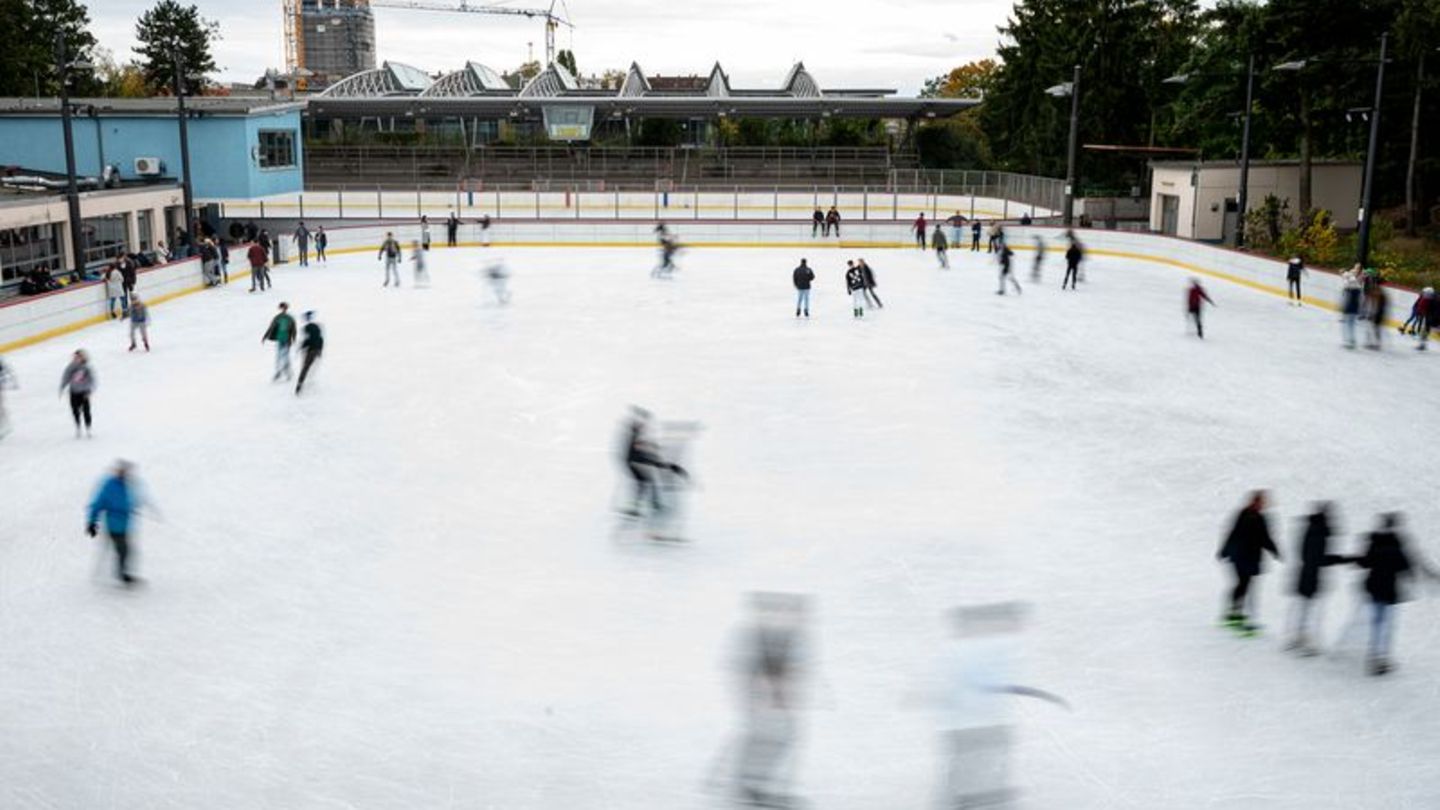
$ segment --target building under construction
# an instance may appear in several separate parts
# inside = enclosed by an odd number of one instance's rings
[[[355,73],[374,69],[376,65],[375,24],[368,0],[284,0],[287,69],[293,76],[298,74],[297,85],[302,88],[320,89]]]

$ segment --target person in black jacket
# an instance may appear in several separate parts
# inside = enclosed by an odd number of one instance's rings
[[[1230,593],[1228,611],[1222,622],[1227,626],[1251,634],[1258,631],[1258,626],[1248,622],[1245,610],[1252,578],[1262,574],[1262,556],[1267,551],[1279,561],[1280,555],[1271,538],[1264,510],[1267,504],[1267,493],[1263,490],[1256,490],[1251,495],[1248,504],[1238,513],[1231,531],[1217,553],[1217,558],[1230,561],[1235,577],[1235,584]]]
[[[863,270],[856,265],[854,261],[849,261],[845,279],[847,294],[851,297],[853,317],[859,318],[863,317],[866,300],[865,295],[865,276]]]
[[[883,302],[879,299],[878,294],[874,289],[878,286],[873,271],[864,258],[857,260],[857,267],[860,269],[864,286],[863,291],[866,298],[875,308],[883,308]]]
[[[457,247],[457,237],[459,224],[459,220],[452,211],[448,217],[446,222],[447,244],[448,247]]]
[[[1314,512],[1307,517],[1305,530],[1299,543],[1298,556],[1300,563],[1295,590],[1300,601],[1296,604],[1292,639],[1285,648],[1308,657],[1318,653],[1311,641],[1311,618],[1315,600],[1322,590],[1322,568],[1352,561],[1349,557],[1329,553],[1329,541],[1333,534],[1330,518],[1330,502],[1322,502],[1317,504]]]
[[[812,215],[812,239],[818,235],[828,236],[829,230],[826,220],[825,213],[817,206]]]
[[[803,311],[804,317],[809,318],[809,306],[811,285],[815,277],[813,270],[808,266],[806,259],[802,258],[799,265],[794,270],[792,276],[794,286],[797,291],[796,310],[796,318],[801,317]]]
[[[1384,675],[1394,668],[1389,658],[1395,606],[1406,599],[1400,585],[1400,577],[1413,577],[1417,567],[1433,578],[1440,578],[1420,560],[1412,561],[1405,549],[1404,541],[1399,531],[1403,517],[1398,513],[1388,513],[1381,516],[1381,528],[1369,534],[1367,550],[1363,556],[1356,559],[1356,563],[1369,571],[1364,586],[1372,605],[1371,634],[1368,651],[1369,672],[1373,675]]]
[[[644,408],[632,407],[632,415],[627,427],[627,440],[624,458],[624,463],[634,482],[633,504],[622,512],[633,517],[639,517],[641,507],[648,498],[653,515],[661,512],[665,509],[657,482],[648,469],[672,473],[687,478],[687,472],[678,465],[668,462],[660,456],[658,448],[649,436],[650,414]]]
[[[314,363],[321,355],[324,345],[324,339],[322,330],[319,324],[314,321],[314,311],[306,311],[304,315],[303,339],[300,347],[303,352],[303,359],[302,366],[295,391],[296,395],[300,394],[307,377]]]
[[[825,216],[825,224],[827,233],[832,230],[836,238],[840,237],[841,216],[837,208],[832,205]]]
[[[1083,256],[1083,249],[1072,232],[1068,232],[1069,246],[1065,252],[1066,270],[1062,285],[1062,291],[1068,285],[1072,290],[1076,289],[1079,277],[1079,269]]]

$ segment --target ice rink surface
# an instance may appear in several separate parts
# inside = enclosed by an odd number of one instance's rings
[[[124,327],[107,323],[8,355],[22,388],[6,394],[15,429],[0,447],[0,808],[709,808],[724,804],[704,784],[740,720],[730,650],[748,590],[812,594],[816,635],[794,790],[817,810],[931,807],[939,771],[938,711],[918,698],[932,681],[948,607],[1017,597],[1033,604],[1025,680],[1066,697],[1075,711],[1020,701],[1016,777],[1027,808],[1432,808],[1440,806],[1440,674],[1434,585],[1399,609],[1395,673],[1380,680],[1362,674],[1363,631],[1334,649],[1357,604],[1358,569],[1330,570],[1322,657],[1302,661],[1280,650],[1294,570],[1271,566],[1261,586],[1262,637],[1242,640],[1216,626],[1227,577],[1214,552],[1248,488],[1273,490],[1272,530],[1292,560],[1301,516],[1315,497],[1338,501],[1341,553],[1356,551],[1379,510],[1406,510],[1414,549],[1439,562],[1433,407],[1440,357],[1392,344],[1384,353],[1342,350],[1335,315],[1216,280],[1205,342],[1192,337],[1183,318],[1183,272],[1097,256],[1079,293],[1059,292],[1059,256],[1050,256],[1043,285],[1029,284],[1030,254],[1016,257],[1024,295],[996,296],[992,263],[958,250],[948,273],[919,251],[867,250],[886,307],[854,322],[842,286],[845,250],[714,249],[684,252],[674,281],[652,280],[653,250],[509,249],[514,303],[496,307],[480,275],[481,249],[434,251],[431,289],[384,289],[372,254],[338,257],[324,267],[277,269],[272,292],[249,295],[243,282],[155,307],[151,354],[128,354]],[[685,543],[663,545],[616,529],[618,424],[628,403],[645,404],[662,420],[699,420]],[[126,593],[97,576],[101,545],[83,535],[84,507],[99,477],[118,456],[133,459],[160,516],[143,518],[137,542],[146,589]],[[317,311],[328,337],[318,376],[302,398],[270,380],[273,351],[258,341],[278,301]],[[54,389],[70,351],[88,348],[98,379],[95,439],[77,441]],[[793,318],[790,271],[807,254],[819,277],[810,321]]]

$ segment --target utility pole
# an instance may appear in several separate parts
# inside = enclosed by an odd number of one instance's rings
[[[194,205],[191,181],[188,138],[188,117],[185,104],[184,63],[182,52],[178,48],[173,52],[174,72],[174,90],[176,98],[181,160],[182,182],[182,191],[184,210],[184,226],[187,238],[192,245],[195,237],[194,220]]]
[[[67,202],[72,261],[72,269],[78,277],[85,267],[83,235],[76,172],[76,164],[69,93],[69,81],[72,67],[68,59],[66,38],[62,31],[57,33],[55,45],[57,68],[60,81],[60,103],[67,178]]]
[[[1251,126],[1253,107],[1253,89],[1255,74],[1255,58],[1252,53],[1248,58],[1245,106],[1242,133],[1241,158],[1238,198],[1238,212],[1235,235],[1235,247],[1242,247],[1245,243],[1245,220],[1248,202],[1248,179],[1250,160]]]
[[[1066,180],[1063,213],[1063,223],[1067,228],[1073,225],[1074,200],[1076,192],[1078,147],[1079,134],[1078,127],[1080,92],[1081,67],[1078,63],[1074,68],[1070,90],[1071,100],[1071,108]]]
[[[1382,33],[1379,56],[1377,66],[1374,102],[1370,114],[1370,129],[1364,173],[1358,231],[1356,260],[1363,270],[1368,261],[1372,214],[1372,200],[1373,182],[1376,164],[1382,95],[1388,40],[1388,33]]]

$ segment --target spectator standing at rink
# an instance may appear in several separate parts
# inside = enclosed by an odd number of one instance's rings
[[[1249,621],[1246,612],[1252,580],[1263,572],[1262,557],[1267,551],[1279,561],[1280,555],[1272,540],[1264,512],[1267,504],[1267,493],[1263,490],[1256,490],[1251,494],[1249,503],[1238,513],[1231,530],[1217,554],[1218,559],[1227,560],[1233,569],[1235,584],[1230,593],[1228,610],[1223,619],[1223,625],[1248,636],[1258,634],[1259,626]]]
[[[812,216],[812,238],[818,236],[828,236],[829,232],[829,228],[826,219],[826,215],[817,204]]]
[[[853,261],[849,261],[845,279],[846,289],[852,301],[852,315],[856,318],[863,318],[865,302],[865,285],[863,271]]]
[[[203,282],[206,287],[218,286],[220,282],[219,260],[218,252],[212,239],[202,237],[198,242],[198,252],[201,262]]]
[[[420,229],[421,235],[420,244],[422,249],[428,251],[431,245],[430,225],[428,221],[428,215],[422,215],[420,219]]]
[[[490,233],[491,223],[490,215],[486,214],[480,218],[479,223],[482,245],[488,248],[491,244],[491,237]]]
[[[1207,303],[1214,307],[1214,302],[1208,295],[1201,285],[1198,279],[1192,277],[1186,296],[1188,317],[1193,321],[1199,338],[1204,339],[1203,326],[1203,306]]]
[[[133,294],[138,282],[137,268],[134,260],[129,255],[122,255],[117,260],[116,264],[121,274],[123,284],[125,300],[124,305],[124,312],[128,314],[128,301]]]
[[[148,306],[137,295],[132,297],[130,309],[130,345],[128,351],[133,351],[137,348],[136,337],[138,333],[142,341],[146,352],[150,352],[150,346],[148,340],[148,325],[150,321]]]
[[[982,229],[982,224],[978,219],[971,223],[971,252],[978,252],[980,249],[980,244]]]
[[[1034,238],[1034,248],[1035,254],[1032,267],[1031,282],[1038,283],[1041,279],[1046,246],[1042,237],[1037,234]]]
[[[1364,555],[1356,559],[1357,564],[1368,571],[1364,587],[1371,601],[1372,614],[1371,633],[1368,651],[1368,668],[1371,675],[1385,675],[1394,668],[1390,658],[1390,650],[1396,604],[1406,599],[1399,583],[1402,577],[1414,577],[1416,567],[1434,579],[1438,575],[1420,560],[1410,560],[1400,529],[1402,519],[1400,513],[1387,513],[1381,517],[1381,527],[1368,535],[1368,545]]]
[[[936,254],[937,260],[941,269],[949,269],[948,254],[948,240],[944,232],[942,224],[936,223],[931,239],[931,244]]]
[[[276,344],[276,355],[275,372],[271,382],[278,381],[282,375],[288,380],[292,378],[291,363],[291,350],[296,337],[297,330],[295,321],[288,311],[288,303],[282,301],[279,305],[279,312],[274,316],[262,337],[262,343],[273,340]]]
[[[1066,263],[1066,270],[1062,285],[1062,291],[1068,284],[1071,290],[1078,289],[1079,268],[1083,257],[1083,250],[1073,232],[1068,232],[1069,245],[1065,253]]]
[[[998,260],[999,268],[999,288],[996,294],[1005,295],[1007,282],[1012,286],[1017,294],[1021,294],[1022,290],[1012,271],[1013,251],[1001,241]]]
[[[802,258],[799,265],[794,270],[792,274],[792,280],[797,293],[795,317],[801,317],[803,311],[804,317],[808,318],[811,286],[815,276],[813,271],[808,265],[806,259]]]
[[[251,244],[247,252],[247,258],[251,268],[251,285],[250,292],[262,291],[268,287],[268,275],[266,271],[266,264],[268,260],[268,255],[264,247],[259,242]]]
[[[1388,313],[1388,298],[1383,284],[1377,284],[1371,287],[1367,295],[1367,303],[1366,310],[1371,328],[1370,335],[1366,345],[1368,349],[1379,350],[1383,348],[1383,339],[1384,323]]]
[[[59,391],[61,395],[65,394],[68,388],[70,409],[75,423],[76,437],[80,437],[82,424],[87,435],[91,433],[91,398],[96,386],[96,377],[88,362],[88,358],[85,352],[77,349],[74,353],[71,361],[63,371]]]
[[[1342,274],[1342,292],[1340,308],[1342,321],[1342,331],[1346,348],[1353,349],[1356,345],[1355,326],[1360,314],[1362,303],[1362,285],[1359,264]]]
[[[837,239],[841,236],[841,215],[836,207],[832,205],[826,214],[825,221],[827,235],[831,230]]]
[[[449,215],[446,222],[447,244],[448,247],[456,247],[459,224],[459,220],[453,211]]]
[[[1317,655],[1318,651],[1312,643],[1312,617],[1315,611],[1315,602],[1322,590],[1322,568],[1348,562],[1349,558],[1329,553],[1329,542],[1333,534],[1330,518],[1331,504],[1321,501],[1307,518],[1297,555],[1300,563],[1295,591],[1298,599],[1294,609],[1293,636],[1286,649],[1307,657]]]
[[[991,224],[988,236],[987,249],[987,253],[993,253],[998,252],[1004,243],[1004,237],[1003,228],[1001,222],[997,220]]]
[[[129,462],[122,460],[117,462],[113,473],[102,481],[88,506],[86,532],[91,537],[97,537],[100,518],[104,516],[106,532],[116,556],[115,575],[126,588],[138,585],[141,581],[129,572],[129,563],[131,552],[130,541],[133,515],[137,514],[143,500],[139,493],[138,483],[134,480],[133,467]]]
[[[861,270],[864,286],[865,297],[870,304],[876,308],[883,308],[883,302],[880,300],[876,291],[877,284],[874,272],[865,259],[861,258],[856,260],[857,267]]]
[[[309,266],[309,249],[311,237],[311,233],[301,220],[293,234],[293,238],[295,242],[299,259],[299,266],[304,267]]]
[[[1286,272],[1287,284],[1287,302],[1297,306],[1303,306],[1303,298],[1301,284],[1303,275],[1308,272],[1301,257],[1296,256],[1289,259]]]
[[[400,288],[400,279],[398,268],[402,253],[400,244],[395,239],[392,232],[387,232],[384,240],[377,253],[377,259],[384,258],[385,278],[383,287],[389,287],[393,276],[396,289]]]
[[[915,220],[912,226],[915,236],[917,246],[922,250],[927,249],[927,222],[924,214],[922,211]]]
[[[423,248],[423,244],[418,242],[412,241],[412,260],[414,267],[414,282],[416,287],[429,287],[429,282],[428,271],[426,265],[426,249]]]
[[[741,686],[742,729],[734,755],[734,786],[739,800],[754,806],[777,808],[797,807],[795,800],[787,794],[784,765],[791,756],[799,735],[799,720],[808,654],[808,605],[805,596],[771,593],[751,595],[752,618],[742,634],[736,670]]]
[[[105,270],[104,279],[107,301],[107,319],[113,319],[117,318],[116,303],[120,304],[118,317],[124,318],[128,313],[128,299],[126,293],[123,276],[118,267],[113,264]]]
[[[959,248],[963,245],[963,227],[966,219],[958,210],[946,220],[951,227],[950,242]]]
[[[321,356],[324,346],[324,339],[322,330],[319,324],[314,321],[314,311],[306,311],[304,315],[304,336],[300,347],[303,353],[303,360],[301,370],[295,391],[296,395],[300,394],[304,384],[314,364]]]
[[[228,284],[228,274],[229,252],[227,240],[222,239],[213,239],[212,241],[215,245],[219,260],[219,267],[222,283]]]

